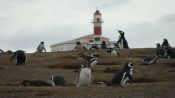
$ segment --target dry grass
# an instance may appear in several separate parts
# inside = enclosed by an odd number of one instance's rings
[[[151,65],[143,65],[141,62],[142,58],[148,56],[154,56],[155,49],[148,48],[146,49],[129,49],[119,50],[121,57],[116,56],[112,56],[104,51],[103,50],[97,51],[68,52],[46,53],[40,55],[36,54],[28,54],[28,60],[26,65],[22,65],[20,66],[14,65],[14,62],[10,62],[9,58],[13,54],[0,54],[0,98],[31,98],[39,97],[44,98],[50,97],[57,98],[90,98],[88,97],[95,98],[132,98],[130,97],[137,98],[174,98],[175,94],[175,59],[159,59],[157,64]],[[79,53],[83,53],[87,55],[95,52],[100,54],[99,60],[93,71],[93,84],[91,87],[75,88],[75,75],[74,70],[79,68],[83,61],[81,59],[77,59]],[[117,73],[123,66],[127,62],[134,62],[134,79],[133,83],[123,88],[119,87],[108,87],[104,85],[96,84],[98,82],[106,82],[111,80],[115,73]],[[20,85],[20,82],[26,79],[30,80],[41,80],[46,81],[54,74],[59,74],[63,75],[67,83],[67,87],[27,87]]]

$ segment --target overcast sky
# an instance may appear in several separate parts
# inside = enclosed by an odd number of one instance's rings
[[[117,32],[118,29],[123,30],[128,43],[131,48],[154,47],[157,42],[162,43],[163,38],[167,38],[170,44],[170,45],[174,47],[175,39],[175,0],[0,0],[0,49],[3,49],[5,51],[10,50],[14,51],[18,49],[24,50],[28,52],[35,52],[36,48],[41,41],[44,41],[48,52],[50,49],[50,45],[56,43],[64,41],[70,40],[86,35],[93,33],[93,25],[91,22],[93,18],[93,14],[97,7],[100,11],[104,22],[102,26],[102,30],[103,36],[110,38],[110,41],[117,41],[119,35]]]

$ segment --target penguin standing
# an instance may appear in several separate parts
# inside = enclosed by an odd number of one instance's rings
[[[126,83],[130,81],[130,82],[134,79],[132,78],[133,72],[133,64],[131,63],[126,63],[122,69],[121,69],[119,73],[115,74],[111,81],[107,84],[108,86],[119,85],[122,87],[125,86]]]
[[[111,55],[115,55],[120,56],[119,52],[114,48],[107,48],[106,52],[110,53]]]
[[[41,42],[40,43],[38,47],[37,46],[37,51],[38,53],[42,53],[44,49],[45,53],[46,51],[44,44],[44,41],[43,41]]]
[[[89,87],[91,85],[92,81],[92,72],[90,66],[88,62],[84,63],[86,64],[81,65],[81,68],[80,68],[78,73],[76,75],[76,82],[75,80],[76,84],[76,87],[87,86]]]
[[[86,62],[88,62],[90,66],[91,69],[92,67],[92,70],[97,63],[98,61],[99,54],[94,54],[96,53],[89,55],[91,56],[86,56],[85,58]]]
[[[155,56],[158,57],[166,58],[170,58],[169,53],[168,55],[168,50],[166,46],[164,47],[160,47],[162,46],[158,43],[156,44],[157,46]]]
[[[11,58],[11,60],[15,59],[16,63],[16,65],[21,65],[21,64],[25,65],[27,57],[26,56],[25,52],[22,50],[19,50],[15,51]]]
[[[125,38],[124,34],[126,34],[122,31],[120,30],[117,31],[121,34],[120,35],[116,45],[120,47],[120,49],[126,48],[124,49],[129,49],[128,43],[126,39]]]
[[[165,48],[163,47],[171,48],[171,47],[167,39],[163,39],[163,42],[161,46],[161,47]]]

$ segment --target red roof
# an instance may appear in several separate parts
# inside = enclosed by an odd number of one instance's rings
[[[95,35],[96,36],[98,35],[91,34],[90,35],[86,35],[75,39],[75,40],[88,39],[94,39]],[[103,39],[108,39],[108,38],[101,36],[99,36]]]

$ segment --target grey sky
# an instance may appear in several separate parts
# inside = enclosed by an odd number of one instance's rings
[[[100,11],[101,11],[103,20],[103,36],[109,37],[111,41],[116,41],[118,37],[117,29],[123,30],[126,34],[126,37],[130,47],[132,48],[149,47],[155,47],[155,44],[158,42],[162,43],[163,38],[167,38],[170,44],[174,47],[175,37],[175,6],[174,8],[175,2],[174,0],[0,0],[0,35],[1,33],[0,40],[1,44],[0,48],[6,51],[10,49],[13,51],[20,49],[24,50],[28,52],[34,52],[40,41],[45,41],[45,45],[48,51],[50,51],[50,46],[51,44],[68,40],[75,39],[75,38],[93,33],[93,26],[91,22],[95,11],[97,6]]]

